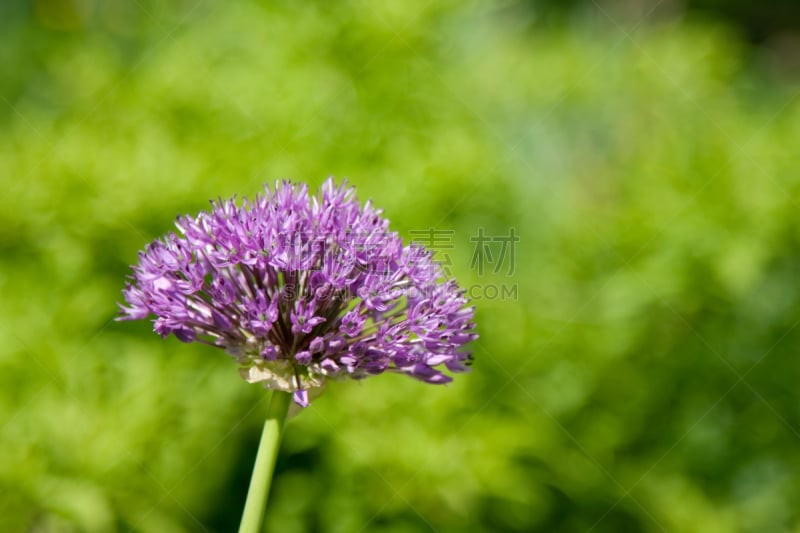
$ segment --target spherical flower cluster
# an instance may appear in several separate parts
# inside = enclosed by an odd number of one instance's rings
[[[297,404],[308,406],[308,391],[322,387],[328,378],[343,377],[361,378],[389,371],[404,373],[432,384],[452,381],[443,371],[465,372],[472,357],[460,347],[477,337],[473,330],[474,307],[468,307],[464,293],[453,279],[447,280],[429,251],[414,243],[404,247],[400,236],[388,230],[388,222],[369,201],[361,207],[352,189],[328,179],[316,195],[310,195],[307,186],[279,182],[251,201],[244,200],[239,207],[234,199],[212,203],[211,213],[179,217],[176,224],[180,234],[170,233],[141,252],[131,280],[123,291],[127,306],[121,306],[121,320],[142,319],[155,314],[154,330],[165,337],[172,333],[183,342],[197,341],[224,349],[239,362],[241,376],[248,382],[261,382],[268,388],[291,392]]]

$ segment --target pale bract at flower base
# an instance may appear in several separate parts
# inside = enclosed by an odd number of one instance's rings
[[[121,305],[120,320],[154,318],[154,330],[165,337],[172,333],[183,342],[197,341],[221,348],[237,360],[242,378],[251,383],[258,382],[271,389],[292,392],[296,404],[308,406],[309,391],[323,387],[328,378],[350,377],[358,379],[388,371],[403,373],[432,384],[448,383],[452,378],[446,373],[467,371],[472,356],[461,348],[476,337],[473,310],[455,280],[447,279],[430,252],[415,243],[403,247],[402,239],[388,228],[388,222],[370,202],[359,204],[354,189],[328,179],[316,194],[310,194],[306,185],[278,182],[251,201],[222,200],[212,203],[212,211],[177,218],[178,231],[151,243],[142,253],[123,292],[127,305]]]

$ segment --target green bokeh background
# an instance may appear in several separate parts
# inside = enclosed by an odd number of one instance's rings
[[[371,197],[405,238],[428,227],[451,232],[453,249],[439,250],[463,285],[475,288],[479,332],[473,372],[442,388],[395,376],[334,384],[287,427],[268,510],[267,530],[277,532],[800,532],[800,172],[800,87],[761,46],[749,45],[736,25],[672,8],[632,10],[595,3],[547,17],[526,1],[264,2],[43,0],[0,7],[0,523],[2,532],[235,531],[268,398],[263,388],[245,384],[223,352],[152,335],[149,323],[112,322],[126,274],[145,243],[170,230],[175,216],[207,208],[209,198],[254,195],[263,184],[284,177],[316,186],[329,175],[350,179],[363,201]],[[493,236],[519,234],[513,271],[470,268],[478,228]]]

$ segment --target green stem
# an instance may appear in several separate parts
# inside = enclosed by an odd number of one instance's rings
[[[290,393],[279,391],[273,391],[266,420],[263,429],[240,526],[239,533],[260,533],[270,486],[284,424],[290,401]]]

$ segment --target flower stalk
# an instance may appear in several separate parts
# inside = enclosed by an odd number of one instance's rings
[[[290,393],[274,390],[272,394],[257,453],[240,526],[239,533],[260,533],[273,473],[290,400]]]
[[[452,381],[451,374],[469,371],[472,356],[462,348],[475,339],[474,306],[469,306],[466,293],[424,246],[414,242],[406,245],[370,200],[361,205],[352,188],[328,178],[314,194],[304,185],[278,181],[251,200],[219,199],[209,212],[177,217],[177,229],[150,243],[140,254],[123,294],[126,301],[117,320],[153,319],[154,331],[165,337],[173,335],[182,342],[197,342],[225,350],[238,363],[240,376],[249,383],[260,383],[273,391],[254,466],[239,533],[257,533],[261,529],[266,503],[290,400],[304,408],[330,379],[362,379],[387,372],[401,373],[427,383],[444,384]]]

